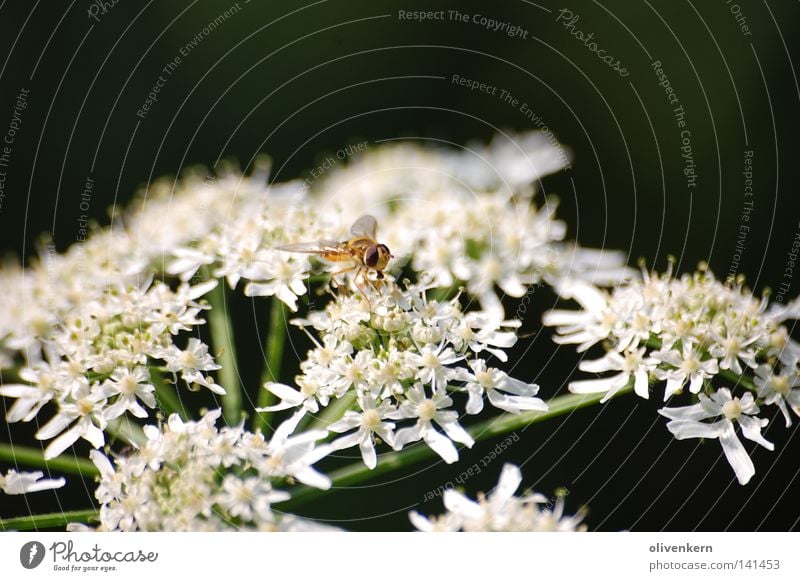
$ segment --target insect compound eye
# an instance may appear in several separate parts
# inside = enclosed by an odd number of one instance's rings
[[[379,258],[379,252],[376,246],[371,246],[365,251],[364,260],[367,267],[373,268],[377,265]]]

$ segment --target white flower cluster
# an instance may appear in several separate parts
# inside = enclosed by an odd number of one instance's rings
[[[541,178],[563,168],[568,160],[562,149],[552,146],[542,134],[533,132],[521,135],[498,135],[489,146],[475,144],[460,151],[401,143],[375,148],[345,164],[336,165],[311,187],[312,198],[324,209],[330,209],[348,222],[365,211],[377,217],[385,236],[383,240],[397,257],[395,264],[407,263],[414,272],[426,274],[438,286],[464,285],[470,294],[479,298],[484,309],[501,310],[501,293],[518,298],[523,297],[531,285],[544,281],[551,284],[569,275],[602,284],[616,283],[630,276],[623,253],[585,249],[564,241],[567,226],[555,217],[557,200],[551,197],[536,204],[533,200]]]
[[[206,388],[219,395],[226,393],[210,373],[219,368],[206,344],[196,337],[187,340],[186,335],[205,322],[199,314],[209,307],[200,299],[219,284],[214,277],[224,277],[234,287],[245,273],[255,281],[244,289],[249,294],[275,294],[293,307],[296,295],[306,290],[301,280],[307,277],[308,259],[277,252],[273,247],[284,233],[312,236],[304,224],[313,223],[305,210],[295,208],[296,183],[265,188],[265,174],[256,172],[247,179],[228,171],[212,182],[190,173],[176,186],[160,180],[110,228],[94,230],[88,238],[59,255],[49,244],[29,268],[6,263],[0,273],[0,369],[11,369],[17,378],[0,386],[0,395],[16,400],[5,415],[8,422],[31,421],[56,410],[35,436],[41,440],[51,440],[44,457],[55,458],[82,437],[96,447],[103,446],[109,422],[127,413],[144,420],[157,405],[156,384],[175,391],[178,377],[191,389]],[[270,208],[268,225],[264,220],[266,207]],[[232,221],[218,219],[228,214]]]
[[[248,296],[270,296],[298,311],[298,298],[309,292],[324,264],[311,255],[281,251],[279,246],[304,242],[349,240],[352,220],[367,212],[379,217],[379,238],[394,254],[384,282],[371,297],[367,289],[337,297],[323,312],[309,314],[307,325],[319,331],[319,343],[305,361],[295,389],[278,384],[268,386],[282,399],[275,409],[301,408],[314,413],[336,399],[351,406],[327,427],[339,435],[330,445],[336,449],[358,445],[366,465],[376,466],[375,444],[380,440],[397,449],[421,439],[449,463],[459,457],[453,441],[470,447],[472,439],[459,423],[458,402],[469,415],[481,412],[485,401],[507,412],[545,409],[534,385],[513,379],[488,363],[490,354],[504,361],[503,350],[514,344],[516,322],[506,321],[501,296],[523,297],[531,284],[577,279],[605,286],[630,277],[621,253],[585,249],[564,241],[566,227],[554,217],[555,199],[534,201],[540,178],[565,166],[567,156],[537,132],[519,136],[499,136],[492,144],[456,151],[408,143],[375,146],[347,162],[335,163],[318,181],[267,184],[269,165],[259,160],[250,176],[221,165],[213,178],[195,170],[178,179],[153,181],[126,211],[112,213],[113,223],[105,229],[92,224],[64,254],[49,243],[29,266],[3,265],[0,276],[0,371],[4,372],[0,395],[13,400],[6,413],[7,422],[38,422],[37,438],[49,442],[44,457],[55,458],[81,439],[100,449],[123,418],[143,424],[155,422],[159,393],[171,397],[179,385],[225,394],[215,377],[220,367],[198,332],[208,305],[204,297],[222,282]],[[480,301],[481,311],[464,312],[458,300],[427,298],[452,296],[458,286]],[[391,281],[401,273],[416,282],[400,289]]]
[[[44,474],[40,471],[30,472],[21,472],[11,469],[4,475],[0,472],[0,491],[9,495],[17,495],[46,490],[60,488],[66,484],[64,478],[50,479],[43,479]]]
[[[584,517],[582,511],[572,516],[564,516],[564,496],[559,494],[554,501],[550,501],[543,495],[535,493],[526,493],[521,496],[514,496],[522,481],[522,473],[516,465],[504,464],[497,486],[487,495],[479,493],[476,500],[471,500],[460,492],[450,489],[445,491],[443,500],[447,512],[437,517],[426,517],[415,511],[410,512],[410,521],[419,531],[430,532],[580,532],[587,530],[586,524],[581,524]]]
[[[342,296],[328,305],[325,310],[311,313],[307,319],[294,320],[295,324],[313,327],[321,336],[301,366],[302,374],[295,379],[300,389],[277,383],[267,383],[266,388],[282,400],[264,411],[298,408],[315,413],[337,399],[352,397],[357,403],[357,410],[349,410],[339,419],[328,426],[328,430],[344,435],[332,442],[334,450],[359,445],[364,463],[371,469],[377,465],[375,442],[382,441],[399,450],[408,444],[421,440],[450,464],[459,458],[453,441],[472,447],[473,439],[460,424],[451,393],[467,393],[466,413],[475,414],[482,412],[485,395],[490,404],[507,412],[518,413],[524,410],[547,410],[547,405],[537,397],[538,386],[514,379],[501,370],[489,366],[483,356],[492,354],[502,361],[507,360],[503,349],[513,346],[517,339],[513,330],[520,322],[502,320],[480,311],[463,312],[458,297],[442,302],[428,298],[426,285],[420,284],[403,289],[391,284],[368,297]]]
[[[200,420],[184,422],[175,414],[161,427],[146,426],[147,441],[133,454],[116,458],[113,464],[103,453],[93,449],[90,456],[100,471],[100,482],[95,494],[101,504],[99,531],[150,531],[309,530],[328,528],[290,515],[283,515],[272,510],[272,505],[289,499],[289,493],[276,486],[297,480],[308,485],[326,489],[330,487],[329,480],[310,466],[329,452],[326,446],[316,447],[314,443],[326,435],[325,431],[306,431],[292,436],[300,416],[294,416],[279,426],[269,441],[260,434],[248,432],[242,426],[217,428],[215,424],[221,411],[207,412]]]
[[[104,432],[109,422],[128,412],[137,418],[146,418],[157,403],[153,376],[165,372],[179,373],[189,387],[203,386],[221,395],[224,391],[207,372],[218,369],[206,346],[194,337],[183,349],[176,344],[177,336],[204,322],[199,315],[204,306],[196,300],[216,285],[215,281],[192,286],[184,284],[173,290],[166,283],[146,280],[140,284],[108,281],[86,277],[82,284],[77,265],[68,256],[61,261],[59,278],[67,288],[50,289],[51,297],[60,296],[60,304],[47,311],[48,298],[37,296],[34,292],[47,290],[47,284],[33,288],[33,296],[23,296],[20,304],[30,306],[34,319],[38,308],[41,326],[23,325],[8,329],[4,343],[7,349],[15,349],[25,363],[18,373],[20,382],[0,385],[0,395],[16,399],[5,416],[8,422],[31,421],[39,415],[47,404],[55,404],[56,414],[37,431],[36,438],[51,441],[45,452],[45,459],[56,457],[82,437],[97,448],[105,444]],[[29,277],[41,274],[35,270]]]
[[[144,266],[188,282],[194,277],[225,279],[232,290],[244,281],[244,292],[249,296],[276,296],[295,311],[298,296],[305,293],[310,264],[306,256],[281,252],[276,247],[287,242],[302,240],[339,239],[346,235],[347,229],[333,222],[332,218],[316,215],[300,181],[267,185],[267,165],[260,161],[252,175],[244,176],[230,168],[220,168],[219,176],[202,178],[201,174],[192,171],[176,183],[165,181],[152,184],[141,201],[127,213],[125,251],[133,258],[122,258],[123,262],[134,260],[133,269]]]
[[[784,416],[787,427],[792,423],[791,410],[800,415],[800,344],[791,338],[782,321],[794,313],[789,309],[767,311],[767,298],[757,299],[739,283],[724,284],[702,267],[698,272],[675,278],[670,271],[662,275],[644,272],[643,278],[605,291],[581,281],[564,281],[556,288],[561,296],[578,302],[583,310],[554,310],[544,314],[544,324],[556,327],[555,342],[578,345],[578,351],[583,352],[600,343],[606,354],[599,359],[582,361],[579,369],[593,373],[612,373],[603,377],[570,382],[570,390],[576,393],[606,393],[603,402],[630,384],[639,397],[648,398],[652,383],[664,383],[663,401],[688,389],[700,401],[690,406],[664,408],[659,412],[671,420],[667,426],[678,439],[702,437],[718,439],[740,483],[747,483],[756,471],[736,433],[735,426],[740,426],[742,436],[772,451],[773,445],[760,435],[769,420],[758,416],[761,406],[776,406]]]
[[[489,146],[475,145],[460,152],[412,143],[382,144],[332,166],[314,183],[293,181],[265,186],[267,165],[263,163],[247,178],[229,170],[213,180],[192,172],[177,184],[162,180],[151,185],[141,203],[126,215],[125,243],[120,244],[120,260],[134,271],[147,264],[187,281],[203,267],[215,277],[225,278],[232,289],[242,281],[247,296],[276,296],[295,311],[298,297],[307,291],[309,276],[318,265],[305,255],[275,250],[286,243],[347,240],[350,226],[358,216],[368,213],[378,217],[381,239],[396,255],[390,267],[394,273],[405,266],[414,275],[426,274],[438,286],[464,285],[469,293],[480,298],[485,309],[501,310],[500,292],[518,298],[524,296],[530,285],[545,281],[552,284],[569,275],[602,284],[613,284],[630,276],[623,253],[582,248],[565,240],[566,225],[555,218],[556,200],[550,197],[537,206],[534,200],[540,178],[563,168],[568,157],[539,133],[498,136]]]

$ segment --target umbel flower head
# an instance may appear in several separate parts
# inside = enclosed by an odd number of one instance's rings
[[[664,275],[645,271],[642,277],[606,291],[582,281],[565,280],[556,288],[561,296],[578,302],[583,310],[554,310],[544,314],[544,324],[556,327],[555,342],[576,345],[580,353],[600,344],[604,353],[600,359],[581,361],[580,369],[587,372],[602,373],[602,377],[572,381],[569,389],[576,393],[605,393],[603,402],[630,385],[639,397],[648,398],[654,385],[663,385],[663,401],[688,391],[698,403],[682,407],[665,407],[659,413],[671,419],[668,428],[679,439],[700,437],[718,439],[740,483],[746,484],[756,471],[736,434],[738,427],[744,437],[772,451],[773,447],[760,433],[769,420],[758,416],[765,407],[775,406],[782,414],[788,427],[792,422],[790,410],[800,415],[800,365],[800,345],[790,337],[783,321],[798,315],[793,308],[768,307],[767,298],[756,298],[740,282],[719,282],[705,267],[696,272],[675,278],[669,270]]]
[[[308,431],[292,435],[301,416],[297,414],[279,427],[269,442],[259,433],[248,432],[242,426],[217,428],[215,424],[221,411],[207,412],[199,421],[183,421],[175,414],[160,428],[149,426],[145,427],[146,442],[130,456],[118,456],[113,462],[100,451],[91,451],[91,457],[100,472],[100,481],[95,495],[101,504],[99,531],[178,531],[275,530],[313,529],[314,523],[272,511],[272,504],[290,499],[290,494],[281,488],[288,482],[297,481],[326,490],[331,482],[311,466],[328,452],[328,448],[315,446],[315,442],[326,436],[324,431]]]
[[[511,413],[519,413],[524,410],[547,410],[547,405],[537,397],[538,386],[514,379],[487,363],[485,357],[493,355],[502,361],[506,360],[505,350],[517,341],[514,331],[519,324],[481,311],[463,312],[459,298],[441,301],[428,297],[428,284],[408,284],[404,287],[389,284],[367,297],[348,295],[338,297],[323,310],[310,313],[308,318],[292,321],[297,325],[315,330],[320,338],[310,335],[316,344],[301,365],[302,374],[295,379],[299,388],[269,382],[265,387],[282,400],[264,411],[298,408],[314,414],[341,398],[352,398],[358,409],[348,411],[327,429],[341,436],[331,443],[336,450],[358,445],[365,464],[372,469],[377,463],[375,444],[383,441],[397,450],[421,440],[449,464],[459,459],[455,443],[471,447],[474,441],[459,422],[459,411],[452,396],[468,393],[467,414],[477,414],[482,410],[484,397],[494,406]]]
[[[186,347],[178,347],[179,335],[205,322],[198,316],[207,306],[197,300],[216,285],[216,280],[195,285],[181,284],[174,290],[162,282],[154,282],[151,278],[138,284],[108,283],[102,279],[87,281],[80,304],[70,313],[66,303],[46,331],[34,331],[23,326],[6,336],[6,345],[24,345],[22,352],[28,360],[19,372],[21,383],[0,385],[0,395],[15,399],[5,416],[9,422],[30,421],[55,406],[57,411],[36,433],[37,439],[51,441],[45,451],[46,460],[58,456],[78,440],[84,439],[97,449],[105,443],[104,432],[109,422],[125,414],[146,419],[156,406],[154,381],[162,380],[162,373],[177,376],[190,388],[202,386],[218,394],[226,393],[207,373],[219,368],[208,352],[208,347],[196,338],[189,339]]]
[[[306,240],[345,240],[352,217],[371,210],[377,214],[394,254],[394,268],[405,268],[412,279],[455,290],[460,285],[481,302],[483,314],[466,314],[459,331],[463,335],[446,350],[435,336],[442,324],[407,326],[407,313],[389,311],[382,333],[400,324],[420,349],[418,360],[400,355],[400,367],[440,362],[419,376],[425,389],[439,389],[452,362],[446,358],[483,345],[487,357],[506,346],[490,344],[496,323],[506,320],[500,300],[504,294],[521,298],[531,284],[544,280],[553,283],[567,276],[606,284],[629,276],[622,254],[587,250],[563,241],[566,226],[555,218],[555,199],[534,201],[540,178],[565,166],[566,151],[537,133],[498,137],[490,146],[475,146],[461,152],[411,143],[373,147],[351,161],[339,163],[311,185],[298,181],[267,184],[269,164],[260,158],[248,176],[222,163],[212,177],[196,169],[187,171],[180,180],[156,179],[110,227],[93,226],[86,240],[59,254],[46,245],[32,266],[4,265],[0,277],[0,368],[11,368],[19,378],[0,387],[0,395],[14,399],[6,417],[9,422],[36,421],[43,426],[36,437],[48,442],[46,458],[55,458],[81,439],[97,449],[105,443],[109,426],[122,419],[146,420],[156,415],[158,389],[173,391],[180,386],[225,394],[215,375],[220,367],[209,347],[196,335],[208,306],[203,298],[221,281],[254,297],[274,297],[296,311],[299,297],[311,290],[313,276],[325,266],[307,256],[279,251],[282,244]],[[507,411],[524,410],[532,389],[472,360],[472,376],[463,375],[460,386],[469,388],[469,413],[480,411],[484,393],[491,404]],[[420,426],[420,436],[447,446],[434,432]],[[394,363],[383,370],[390,382]],[[312,389],[317,378],[311,375],[305,389]]]
[[[363,212],[370,212],[377,217],[386,236],[386,242],[396,256],[395,264],[405,265],[416,273],[424,273],[439,288],[463,286],[470,295],[479,298],[483,310],[502,311],[501,296],[523,297],[530,286],[544,281],[551,284],[567,276],[604,284],[615,283],[631,275],[622,252],[586,249],[564,241],[567,226],[554,215],[559,201],[553,196],[536,200],[542,177],[567,167],[569,156],[564,147],[549,142],[544,134],[533,132],[519,135],[497,135],[490,145],[474,144],[459,151],[410,142],[395,143],[373,148],[346,163],[338,164],[310,187],[311,197],[323,210],[341,216],[346,224]]]
[[[572,516],[564,516],[564,495],[559,495],[552,501],[543,495],[535,493],[525,493],[520,496],[514,495],[522,482],[522,473],[516,465],[504,464],[497,486],[487,495],[479,493],[476,500],[472,500],[460,492],[451,489],[444,492],[445,513],[435,517],[426,517],[415,511],[410,512],[411,523],[420,531],[433,532],[452,532],[456,531],[475,532],[570,532],[585,531],[587,527],[582,522],[584,514],[580,512]]]
[[[564,148],[550,142],[538,132],[498,136],[489,146],[475,145],[460,152],[415,142],[393,143],[374,146],[326,170],[321,179],[265,184],[269,164],[259,159],[252,174],[244,177],[230,168],[220,167],[215,178],[193,170],[177,183],[166,180],[154,182],[126,216],[123,235],[110,240],[104,235],[100,243],[111,243],[124,272],[141,272],[154,267],[185,282],[204,272],[225,280],[232,289],[241,284],[247,296],[274,296],[296,311],[298,297],[308,292],[313,274],[324,266],[304,255],[280,252],[281,245],[307,241],[341,241],[347,239],[349,227],[358,216],[367,213],[377,216],[386,244],[393,250],[395,271],[402,267],[417,277],[425,273],[441,288],[461,285],[487,309],[500,310],[502,295],[523,297],[531,284],[543,281],[553,284],[567,275],[602,284],[615,283],[631,275],[622,252],[586,249],[565,240],[567,226],[555,217],[556,198],[536,199],[542,177],[564,168],[569,161]]]
[[[640,283],[636,281],[609,292],[600,289],[633,278],[622,253],[588,249],[566,241],[566,225],[555,216],[556,198],[539,194],[541,177],[564,168],[569,159],[563,149],[536,132],[519,136],[501,135],[488,146],[474,145],[460,151],[413,143],[377,146],[332,167],[314,182],[267,183],[269,164],[259,159],[248,176],[222,163],[212,176],[195,168],[178,179],[155,180],[106,228],[93,225],[87,240],[60,254],[45,246],[31,266],[0,269],[0,368],[13,382],[0,385],[0,395],[8,399],[7,422],[37,422],[36,438],[47,442],[45,458],[55,458],[83,439],[93,447],[92,458],[99,469],[102,530],[194,530],[310,528],[314,524],[276,513],[272,506],[288,498],[284,484],[294,480],[323,489],[331,483],[311,465],[328,453],[356,448],[366,467],[375,468],[382,450],[426,445],[448,463],[457,461],[460,447],[474,444],[464,417],[496,410],[512,414],[547,410],[535,384],[509,376],[502,368],[520,323],[504,312],[503,297],[524,297],[533,284],[546,283],[596,304]],[[195,421],[165,414],[178,394],[203,389],[210,398],[220,397],[231,424],[240,417],[238,383],[225,374],[237,361],[212,322],[211,344],[206,344],[205,320],[223,287],[303,314],[296,321],[314,341],[292,386],[273,381],[264,386],[279,399],[264,411],[292,413],[268,440],[240,425],[218,428],[214,411]],[[664,374],[668,392],[700,391],[715,374],[756,367],[759,405],[776,405],[788,419],[797,403],[795,361],[783,350],[778,362],[757,352],[758,342],[735,341],[724,325],[710,324],[719,345],[667,339],[652,347],[648,320],[637,320],[626,330],[604,315],[598,332],[591,314],[564,318],[564,338],[614,345],[592,371],[617,371],[600,389],[619,390],[633,377],[642,396],[653,376]],[[395,254],[383,279],[344,289],[321,309],[313,306],[335,267],[316,256],[282,251],[305,240],[343,243],[355,216],[377,215],[382,240]],[[122,421],[142,427],[147,439],[132,454],[116,454],[108,445]],[[25,477],[13,489],[33,490],[51,483]],[[791,345],[778,323],[771,341]],[[607,325],[626,336],[594,337]],[[684,328],[661,325],[653,332],[678,334]],[[316,413],[319,429],[299,430]],[[463,504],[463,521],[469,529],[470,504]],[[550,513],[560,522],[562,505],[556,503]]]

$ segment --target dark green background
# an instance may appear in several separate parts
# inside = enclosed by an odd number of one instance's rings
[[[790,244],[799,229],[795,186],[800,175],[796,146],[800,98],[797,76],[799,5],[791,2],[738,2],[753,36],[743,36],[725,0],[689,1],[529,3],[521,0],[487,3],[357,2],[240,2],[241,11],[203,40],[170,77],[146,120],[135,116],[166,63],[205,26],[234,2],[120,1],[96,22],[88,17],[89,1],[70,2],[4,2],[0,11],[0,130],[3,134],[19,89],[30,89],[29,105],[14,147],[0,219],[0,246],[15,255],[30,255],[40,233],[50,231],[60,249],[75,241],[81,191],[87,175],[96,179],[90,216],[105,223],[109,205],[123,204],[142,183],[185,167],[233,157],[246,167],[260,151],[272,155],[278,181],[304,175],[320,156],[352,142],[400,137],[441,139],[460,144],[490,137],[498,129],[530,130],[532,123],[501,99],[451,84],[453,73],[499,86],[529,104],[574,154],[573,169],[545,179],[546,191],[559,194],[571,237],[586,245],[620,248],[661,268],[673,254],[682,272],[705,260],[724,278],[731,266],[744,203],[742,168],[745,149],[754,151],[755,206],[739,269],[758,290],[781,283]],[[777,451],[755,450],[756,478],[745,488],[735,483],[716,443],[674,442],[655,412],[659,403],[627,398],[531,428],[502,458],[525,464],[526,483],[547,493],[562,485],[570,488],[569,508],[590,504],[589,526],[605,530],[796,529],[800,510],[796,501],[799,445],[780,419],[766,431]],[[427,491],[454,478],[494,446],[491,441],[463,453],[463,464],[437,465],[375,487],[336,493],[335,500],[309,506],[308,515],[339,519],[350,529],[406,529],[406,509],[421,501]],[[572,350],[555,350],[546,331],[520,343],[516,375],[539,382],[548,397],[563,389],[576,361]],[[660,59],[687,114],[699,184],[690,196],[683,177],[679,135],[669,103],[649,64]],[[527,39],[511,38],[469,22],[400,22],[397,10],[454,9],[520,25],[529,32]],[[622,79],[554,20],[558,10],[567,7],[581,18],[575,27],[588,33],[631,72]],[[265,328],[265,308],[241,300],[240,341],[257,358],[256,328]],[[538,331],[540,313],[554,303],[550,292],[538,289],[524,322],[526,331]],[[489,489],[502,467],[499,460],[465,484],[469,493]],[[59,495],[63,508],[85,507],[90,491],[75,483]],[[17,503],[2,514],[26,514],[27,507]],[[439,502],[422,504],[422,512],[441,512]],[[15,425],[11,433],[16,442],[26,431]],[[797,295],[800,280],[793,281],[789,296]]]

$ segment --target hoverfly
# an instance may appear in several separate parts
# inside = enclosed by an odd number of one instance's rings
[[[372,215],[363,215],[355,221],[350,230],[352,238],[342,242],[323,240],[315,242],[303,242],[278,246],[277,249],[282,251],[314,254],[327,261],[334,263],[351,263],[344,268],[332,273],[333,277],[352,272],[354,284],[360,289],[359,279],[371,285],[372,281],[368,277],[369,271],[374,271],[377,280],[384,280],[384,271],[393,256],[387,246],[376,241],[377,221]]]

